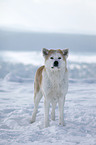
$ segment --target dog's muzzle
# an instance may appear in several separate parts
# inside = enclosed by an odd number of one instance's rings
[[[54,67],[58,67],[59,64],[58,61],[55,61],[54,63]]]

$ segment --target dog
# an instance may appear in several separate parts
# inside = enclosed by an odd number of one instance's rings
[[[44,97],[44,111],[45,109],[44,116],[44,126],[47,127],[49,126],[49,112],[50,104],[52,104],[52,108],[51,119],[54,120],[55,120],[55,111],[56,105],[58,102],[59,110],[59,124],[63,126],[64,124],[64,107],[65,97],[67,93],[68,89],[68,74],[67,63],[67,59],[69,51],[69,49],[68,48],[64,49],[56,49],[58,50],[51,49],[49,50],[45,48],[43,48],[42,51],[45,61],[45,65],[40,67],[37,71],[35,76],[34,87],[34,109],[33,111],[31,123],[35,122],[36,118],[36,114],[38,110],[38,106],[40,101],[43,95]]]

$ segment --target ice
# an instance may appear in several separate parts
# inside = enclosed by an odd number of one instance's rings
[[[65,126],[61,127],[58,123],[58,104],[56,110],[56,120],[52,122],[50,117],[50,125],[48,128],[44,128],[44,101],[43,97],[40,103],[37,116],[36,122],[30,125],[30,122],[34,105],[34,77],[36,70],[41,64],[40,60],[41,56],[39,54],[36,64],[30,61],[31,62],[24,63],[23,54],[26,59],[34,52],[26,53],[20,53],[22,59],[18,61],[10,56],[5,58],[5,54],[0,55],[0,145],[25,145],[23,144],[32,145],[51,145],[49,144],[56,145],[96,145],[96,64],[93,62],[89,63],[87,62],[71,61],[71,59],[68,60],[69,76],[69,89],[68,93],[66,97],[64,113]],[[39,52],[35,52],[33,60],[35,58]]]

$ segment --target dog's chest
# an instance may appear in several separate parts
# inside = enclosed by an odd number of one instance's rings
[[[55,73],[49,74],[49,76],[45,73],[43,74],[42,83],[42,88],[44,92],[45,96],[49,96],[54,99],[57,99],[61,96],[65,94],[66,94],[68,86],[68,83],[66,75],[65,75],[61,73]]]

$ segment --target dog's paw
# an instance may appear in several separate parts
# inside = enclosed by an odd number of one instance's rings
[[[35,120],[30,120],[30,122],[31,124],[35,122]]]
[[[49,123],[45,123],[44,126],[46,128],[50,126]]]
[[[60,126],[65,126],[65,123],[59,123]]]

